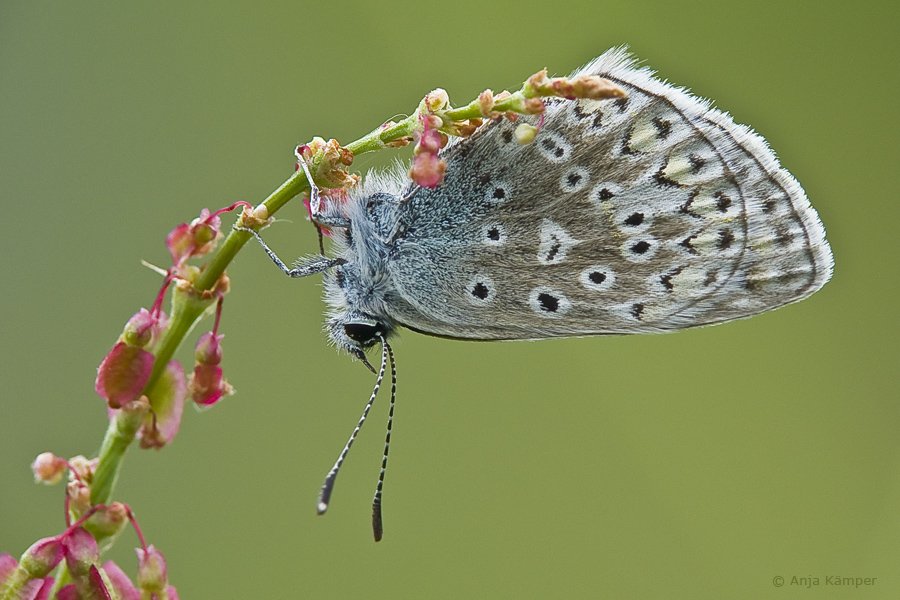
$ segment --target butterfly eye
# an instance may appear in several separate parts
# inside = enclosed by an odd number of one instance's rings
[[[346,336],[356,342],[362,344],[366,344],[374,342],[381,334],[381,328],[378,324],[364,323],[347,323],[343,325]]]

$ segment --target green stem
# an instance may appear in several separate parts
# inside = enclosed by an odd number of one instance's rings
[[[150,378],[142,393],[153,399],[154,387],[183,340],[208,308],[214,303],[215,299],[199,299],[196,292],[212,289],[236,254],[250,237],[249,233],[232,230],[195,282],[191,291],[184,291],[176,287],[173,299],[173,311],[168,324],[156,346],[154,363]],[[133,426],[133,420],[121,410],[116,418],[111,420],[101,447],[98,464],[91,487],[91,504],[108,503],[120,473],[124,454],[134,439],[139,427]],[[303,192],[309,186],[302,171],[297,171],[264,201],[270,216],[279,210],[292,198]]]
[[[134,419],[130,419],[125,411],[120,411],[115,418],[110,420],[99,454],[98,466],[95,472],[91,486],[91,505],[108,503],[120,471],[123,457],[126,450],[133,440],[139,427],[134,425]]]
[[[228,265],[243,245],[252,237],[249,232],[231,230],[223,243],[194,283],[194,287],[198,290],[211,290]],[[279,210],[291,199],[309,189],[309,184],[302,170],[298,170],[276,190],[270,194],[262,204],[266,206],[269,216],[273,215]]]
[[[356,141],[352,142],[344,147],[352,152],[354,156],[367,152],[383,149],[388,142],[404,137],[412,135],[417,123],[417,114],[416,113],[394,124],[387,127],[377,129]]]

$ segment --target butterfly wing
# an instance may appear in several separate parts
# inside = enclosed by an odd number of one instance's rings
[[[613,100],[550,101],[534,142],[519,146],[513,133],[516,125],[504,120],[489,124],[472,137],[449,147],[444,156],[448,166],[444,184],[432,190],[417,188],[402,210],[402,230],[388,266],[398,293],[410,304],[397,319],[413,329],[442,336],[482,339],[531,339],[559,336],[656,332],[713,324],[745,317],[808,297],[830,278],[833,260],[821,224],[798,182],[783,169],[762,138],[705,102],[636,68],[621,50],[609,51],[579,72],[608,78],[627,90],[628,98]]]

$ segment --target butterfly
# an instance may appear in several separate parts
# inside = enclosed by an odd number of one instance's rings
[[[334,232],[336,257],[316,256],[290,269],[250,230],[282,270],[295,278],[322,272],[329,311],[326,328],[331,342],[366,362],[365,351],[380,343],[383,355],[375,386],[360,421],[324,483],[317,506],[320,514],[326,511],[337,472],[366,418],[389,366],[391,373],[391,404],[383,462],[373,503],[375,541],[382,538],[381,498],[394,408],[396,373],[389,338],[401,327],[427,335],[466,340],[533,340],[557,337],[668,332],[740,319],[804,299],[822,287],[832,275],[833,257],[822,225],[799,183],[783,168],[761,136],[685,90],[659,80],[620,48],[609,50],[573,75],[596,75],[619,85],[628,95],[610,100],[547,100],[543,116],[520,119],[538,126],[531,143],[519,143],[515,124],[504,119],[488,122],[471,136],[451,143],[440,153],[447,167],[442,184],[432,189],[416,185],[402,168],[371,174],[341,203],[323,204],[312,220]]]

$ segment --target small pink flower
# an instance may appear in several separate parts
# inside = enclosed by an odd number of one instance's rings
[[[141,440],[141,448],[160,448],[172,441],[180,428],[187,388],[186,380],[183,368],[178,361],[174,360],[169,363],[152,390],[153,395],[150,399],[152,411],[145,417],[143,425],[137,435]]]
[[[145,549],[136,549],[139,561],[139,566],[137,578],[138,586],[143,593],[158,594],[165,590],[170,599],[177,600],[178,597],[174,587],[168,584],[166,562],[164,556],[151,544]]]
[[[130,345],[144,348],[151,344],[151,343],[165,325],[165,315],[159,314],[155,315],[146,309],[141,307],[138,312],[130,318],[124,329],[123,333],[120,337],[120,340]]]
[[[63,542],[65,553],[66,564],[70,573],[76,578],[88,576],[89,571],[99,558],[99,552],[97,544],[93,536],[82,527],[74,527],[65,538]]]
[[[188,259],[195,256],[201,256],[212,250],[220,234],[221,220],[218,216],[218,211],[211,215],[209,209],[205,208],[201,210],[200,216],[189,223],[183,223],[171,231],[166,238],[166,244],[172,256],[175,267],[180,266]]]
[[[90,519],[91,530],[96,539],[104,539],[116,537],[125,528],[128,523],[129,510],[127,506],[119,502],[114,502],[94,512]]]
[[[47,600],[54,581],[52,577],[40,578],[35,577],[27,580],[23,583],[19,583],[21,586],[12,597],[16,600]],[[11,555],[4,553],[0,555],[0,593],[8,593],[7,583],[15,585],[17,571],[23,570],[25,567],[20,567],[17,561]]]
[[[75,582],[62,587],[57,594],[57,600],[113,600],[114,597],[110,589],[112,586],[105,577],[103,572],[95,565],[91,565],[88,570],[85,576],[77,578]]]
[[[223,370],[219,365],[222,359],[222,350],[220,342],[225,335],[207,332],[198,341],[195,352],[196,363],[189,387],[193,399],[199,406],[212,406],[224,396],[233,393],[233,387],[223,379]]]
[[[3,589],[3,587],[10,576],[18,567],[18,563],[15,558],[7,553],[0,553],[0,589]]]
[[[39,578],[47,576],[60,563],[64,556],[65,552],[64,542],[58,537],[45,538],[36,542],[23,554],[20,564],[32,577]]]
[[[49,575],[41,580],[35,580],[40,582],[40,585],[35,592],[33,596],[23,595],[21,600],[49,600],[52,591],[55,583],[55,579]]]
[[[115,592],[121,600],[140,600],[140,592],[134,584],[121,568],[112,561],[107,561],[102,567],[108,578]]]
[[[446,163],[435,154],[427,154],[423,153],[414,157],[413,161],[413,165],[409,173],[410,177],[417,185],[428,188],[434,188],[441,183],[447,167]]]
[[[67,467],[66,461],[50,452],[44,452],[37,457],[31,466],[35,477],[35,482],[40,482],[51,485],[57,483],[61,480],[63,473]]]
[[[68,500],[68,507],[70,512],[78,516],[86,514],[91,508],[90,492],[90,488],[84,480],[72,478],[67,484],[66,493]]]
[[[409,172],[410,176],[415,183],[423,187],[433,188],[440,184],[442,180],[447,167],[446,163],[439,157],[438,153],[442,146],[446,144],[446,137],[441,132],[434,128],[430,118],[426,115],[422,115],[422,122],[424,129],[421,133],[416,132],[416,144],[414,150],[413,164]]]

